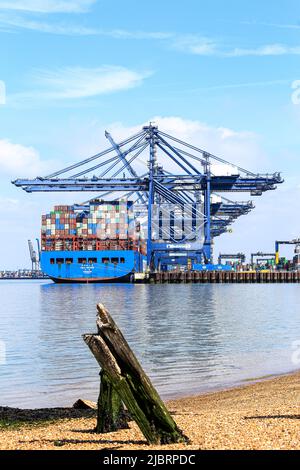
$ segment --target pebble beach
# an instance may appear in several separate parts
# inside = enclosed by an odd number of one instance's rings
[[[0,450],[7,450],[71,450],[99,450],[103,449],[128,450],[151,449],[188,450],[221,450],[225,449],[240,450],[300,450],[300,372],[288,375],[266,378],[232,389],[168,401],[167,405],[178,425],[190,439],[190,443],[186,445],[181,444],[162,446],[148,446],[143,436],[134,422],[130,422],[130,429],[107,434],[94,434],[96,419],[94,410],[76,410],[72,408],[61,408],[37,410],[19,410],[0,406]]]

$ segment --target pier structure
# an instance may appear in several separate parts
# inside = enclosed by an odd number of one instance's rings
[[[173,271],[165,272],[137,273],[133,278],[133,282],[137,284],[205,284],[236,284],[273,283],[300,283],[300,271],[221,271],[187,271],[177,272]]]

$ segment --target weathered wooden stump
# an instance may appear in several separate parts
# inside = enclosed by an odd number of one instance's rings
[[[149,444],[163,444],[181,442],[188,442],[188,439],[177,426],[163,402],[139,363],[120,330],[108,312],[102,304],[98,304],[97,326],[99,331],[95,334],[89,334],[83,335],[84,340],[91,350],[102,369],[101,376],[102,380],[99,398],[99,404],[97,432],[108,432],[125,426],[123,402],[127,408],[131,418],[135,420]]]
[[[98,433],[104,433],[116,431],[119,429],[128,429],[128,412],[125,411],[124,406],[118,394],[113,387],[112,384],[104,370],[100,371],[100,391],[98,401],[98,409],[96,431]]]

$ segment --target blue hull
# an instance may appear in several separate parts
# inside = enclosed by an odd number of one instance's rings
[[[122,282],[130,282],[133,273],[142,271],[145,257],[137,252],[121,250],[97,251],[41,251],[41,269],[46,274],[55,282],[60,283],[99,283]]]

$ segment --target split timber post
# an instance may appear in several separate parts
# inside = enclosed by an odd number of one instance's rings
[[[163,402],[139,363],[120,330],[109,313],[102,304],[98,304],[97,327],[99,333],[83,335],[83,339],[89,347],[102,369],[101,376],[102,381],[98,403],[99,405],[97,431],[111,426],[116,430],[120,417],[124,416],[123,402],[130,415],[136,422],[149,444],[164,444],[180,442],[188,442],[188,439],[177,426]],[[120,422],[124,424],[124,418]]]
[[[124,406],[118,394],[115,390],[108,376],[104,370],[101,370],[100,375],[100,391],[97,406],[97,423],[95,431],[98,433],[104,433],[116,431],[119,429],[129,429],[128,420],[128,413],[125,412]]]

